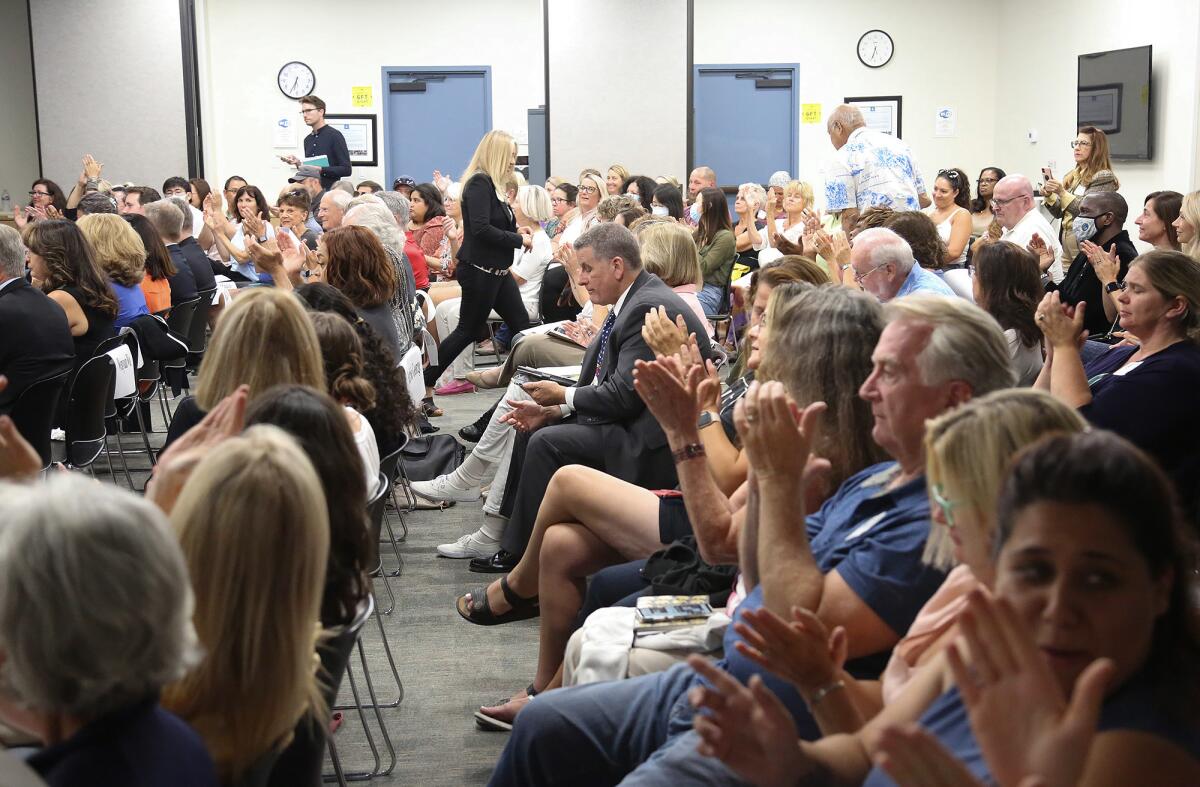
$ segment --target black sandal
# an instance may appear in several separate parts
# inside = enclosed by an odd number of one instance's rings
[[[520,597],[509,587],[506,576],[500,578],[500,585],[503,595],[511,607],[510,611],[497,615],[491,610],[487,597],[487,586],[471,591],[469,601],[466,595],[459,597],[456,603],[457,612],[466,620],[477,625],[492,626],[538,617],[540,613],[537,596],[528,599]]]
[[[427,397],[422,400],[421,406],[422,414],[428,418],[436,417],[440,417],[444,415],[444,411],[439,407],[435,405],[432,397]]]

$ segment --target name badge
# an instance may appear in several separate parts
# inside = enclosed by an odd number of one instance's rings
[[[887,512],[880,512],[867,520],[857,527],[846,536],[844,540],[849,541],[856,539],[868,532],[877,524],[885,518]]]

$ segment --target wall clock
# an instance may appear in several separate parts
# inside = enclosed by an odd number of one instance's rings
[[[298,99],[312,93],[315,87],[315,75],[311,67],[301,61],[292,61],[283,65],[277,75],[277,85],[283,94],[292,99]]]
[[[871,68],[879,68],[887,64],[891,59],[894,53],[894,43],[890,35],[884,31],[876,29],[868,31],[861,36],[857,45],[857,56],[863,64]]]

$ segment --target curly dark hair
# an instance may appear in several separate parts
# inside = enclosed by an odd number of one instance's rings
[[[74,222],[63,219],[29,222],[23,232],[23,242],[29,251],[42,257],[49,272],[41,287],[47,293],[69,286],[77,288],[85,297],[81,306],[96,309],[104,315],[115,318],[118,312],[118,303],[107,277],[100,268],[87,241]]]
[[[642,206],[647,214],[652,213],[652,201],[658,185],[652,178],[644,175],[632,175],[623,181],[621,188],[620,193],[627,194],[629,185],[636,183],[639,189],[637,196]]]
[[[311,461],[323,486],[330,528],[330,545],[320,622],[327,627],[345,624],[353,619],[358,602],[371,590],[366,574],[371,553],[366,520],[366,505],[371,489],[367,488],[360,456],[348,422],[341,407],[326,393],[301,385],[276,385],[259,395],[248,408],[244,418],[246,426],[262,423],[275,425],[294,437]]]
[[[946,247],[939,234],[936,226],[928,215],[921,211],[899,211],[892,214],[884,222],[883,226],[898,234],[910,245],[915,259],[924,269],[937,270],[943,267],[946,254]]]
[[[382,338],[358,314],[350,300],[336,288],[325,282],[305,284],[296,290],[296,294],[311,311],[335,313],[345,319],[354,327],[363,347],[363,376],[372,386],[375,392],[375,407],[362,412],[374,429],[381,455],[387,455],[398,449],[401,444],[405,430],[416,423],[416,414],[402,371],[398,368],[396,360]]]

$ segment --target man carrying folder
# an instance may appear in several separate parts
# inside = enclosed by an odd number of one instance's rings
[[[303,161],[294,156],[280,156],[282,160],[296,167],[303,165],[317,166],[320,170],[320,179],[322,190],[329,190],[340,178],[349,177],[351,173],[351,165],[347,144],[341,132],[325,123],[326,103],[317,96],[309,95],[300,99],[301,112],[305,123],[311,128],[311,133],[305,137],[303,143],[305,157]]]

